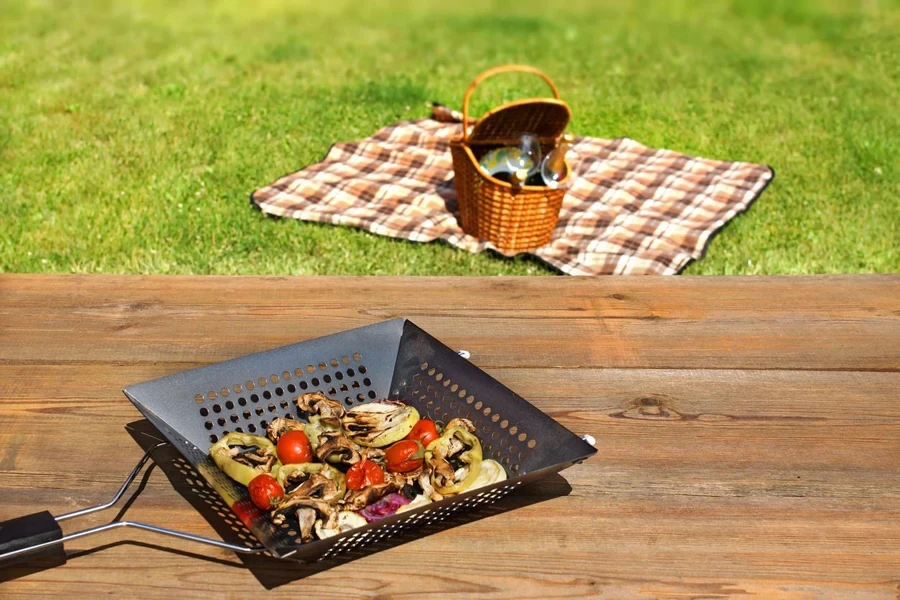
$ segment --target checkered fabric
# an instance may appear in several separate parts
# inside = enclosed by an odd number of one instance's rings
[[[691,260],[701,258],[711,237],[736,215],[746,210],[774,177],[772,169],[763,165],[696,158],[668,150],[654,150],[628,138],[609,140],[576,136],[574,150],[579,154],[578,179],[566,195],[552,242],[532,253],[542,261],[568,275],[634,274],[678,274]],[[435,115],[445,120],[425,119],[403,122],[383,128],[369,138],[355,142],[334,144],[323,160],[255,191],[250,200],[268,215],[361,228],[372,233],[419,242],[440,240],[473,253],[496,247],[464,233],[458,223],[449,140],[461,134],[461,125],[440,114]]]

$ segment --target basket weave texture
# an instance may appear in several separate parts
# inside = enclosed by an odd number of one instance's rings
[[[543,186],[527,186],[517,187],[486,174],[479,168],[479,160],[487,152],[498,147],[517,144],[524,133],[536,134],[544,156],[554,148],[567,127],[571,116],[569,108],[559,97],[558,89],[549,77],[535,68],[522,65],[509,65],[488,70],[477,76],[466,91],[463,101],[463,134],[450,142],[461,227],[466,233],[489,241],[503,252],[522,252],[539,248],[551,241],[566,190],[562,188],[553,189]],[[489,76],[509,72],[530,73],[542,78],[552,90],[553,98],[536,98],[513,101],[488,111],[470,130],[468,112],[470,98],[476,87]]]

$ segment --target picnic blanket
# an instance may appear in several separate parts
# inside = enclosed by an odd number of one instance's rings
[[[634,274],[677,274],[694,259],[701,258],[712,236],[738,214],[748,209],[774,177],[772,169],[764,165],[697,158],[672,151],[651,149],[629,138],[607,139],[576,137],[573,149],[579,154],[578,178],[565,197],[551,243],[531,253],[560,272],[572,275]],[[321,162],[308,166],[252,193],[251,202],[268,215],[355,227],[380,235],[420,242],[440,240],[473,253],[496,247],[465,233],[459,225],[449,141],[461,133],[461,123],[425,118],[390,125],[361,141],[335,143]]]

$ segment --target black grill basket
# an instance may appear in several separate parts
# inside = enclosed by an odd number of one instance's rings
[[[213,544],[245,552],[268,551],[273,557],[309,562],[328,558],[421,524],[428,524],[454,513],[496,501],[524,483],[561,470],[596,453],[595,448],[411,322],[398,318],[128,386],[123,393],[213,488],[259,541],[247,540],[244,548],[212,540]],[[230,431],[265,435],[266,426],[276,417],[302,418],[293,399],[313,390],[342,401],[349,407],[383,398],[400,399],[415,407],[423,417],[445,422],[459,416],[473,421],[486,458],[497,460],[507,471],[507,480],[412,509],[326,539],[302,543],[295,518],[276,526],[267,514],[254,508],[244,487],[232,481],[214,465],[207,452],[210,445]],[[132,522],[117,522],[209,543],[211,540]],[[9,554],[13,555],[54,544],[47,540]],[[34,526],[46,527],[48,512],[24,518],[44,519]],[[61,516],[56,521],[102,508],[97,507]],[[138,471],[137,467],[118,494],[117,500]],[[58,544],[68,538],[50,532]]]

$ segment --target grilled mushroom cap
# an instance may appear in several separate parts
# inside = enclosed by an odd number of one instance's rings
[[[318,474],[312,474],[309,479],[285,497],[273,512],[273,523],[280,525],[291,512],[296,512],[300,523],[301,537],[305,542],[311,539],[312,528],[317,516],[321,517],[325,522],[326,527],[334,527],[338,515],[336,509],[323,498],[313,496],[324,496],[329,486],[334,486],[334,482]],[[312,510],[312,516],[310,516],[307,510]]]
[[[443,499],[443,495],[437,492],[432,485],[430,469],[425,468],[418,477],[418,482],[423,491],[423,495],[427,496],[431,500],[436,502]]]
[[[344,497],[344,510],[356,511],[364,508],[368,505],[373,503],[390,493],[400,491],[403,487],[402,482],[394,479],[387,479],[384,483],[373,485],[357,491],[351,491]]]
[[[356,463],[361,459],[360,448],[340,432],[325,432],[320,435],[315,453],[318,459],[326,463],[351,465]]]
[[[261,473],[270,473],[278,458],[274,453],[270,453],[260,448],[252,447],[245,448],[237,446],[233,446],[228,449],[226,454],[236,462],[249,466]]]
[[[431,472],[431,482],[434,488],[444,494],[457,492],[465,489],[478,474],[482,457],[482,450],[476,437],[467,430],[472,423],[464,419],[453,419],[454,427],[448,427],[440,438],[429,444],[425,454],[425,462]]]
[[[340,402],[336,400],[330,399],[321,392],[315,392],[300,395],[296,401],[297,405],[300,410],[313,415],[319,415],[321,423],[326,426],[336,428],[340,428],[341,424],[341,419],[345,414],[344,408]]]
[[[298,519],[299,527],[302,541],[309,541],[312,537],[313,527],[316,521],[317,512],[312,508],[304,507],[297,510],[296,515]]]
[[[351,511],[339,511],[337,518],[337,525],[333,528],[326,529],[321,521],[316,521],[315,528],[315,533],[320,540],[325,539],[352,529],[366,525],[367,521],[356,513]]]
[[[446,424],[445,430],[451,429],[455,427],[459,427],[464,429],[471,433],[474,433],[476,428],[471,420],[464,418],[459,417],[453,419]]]

